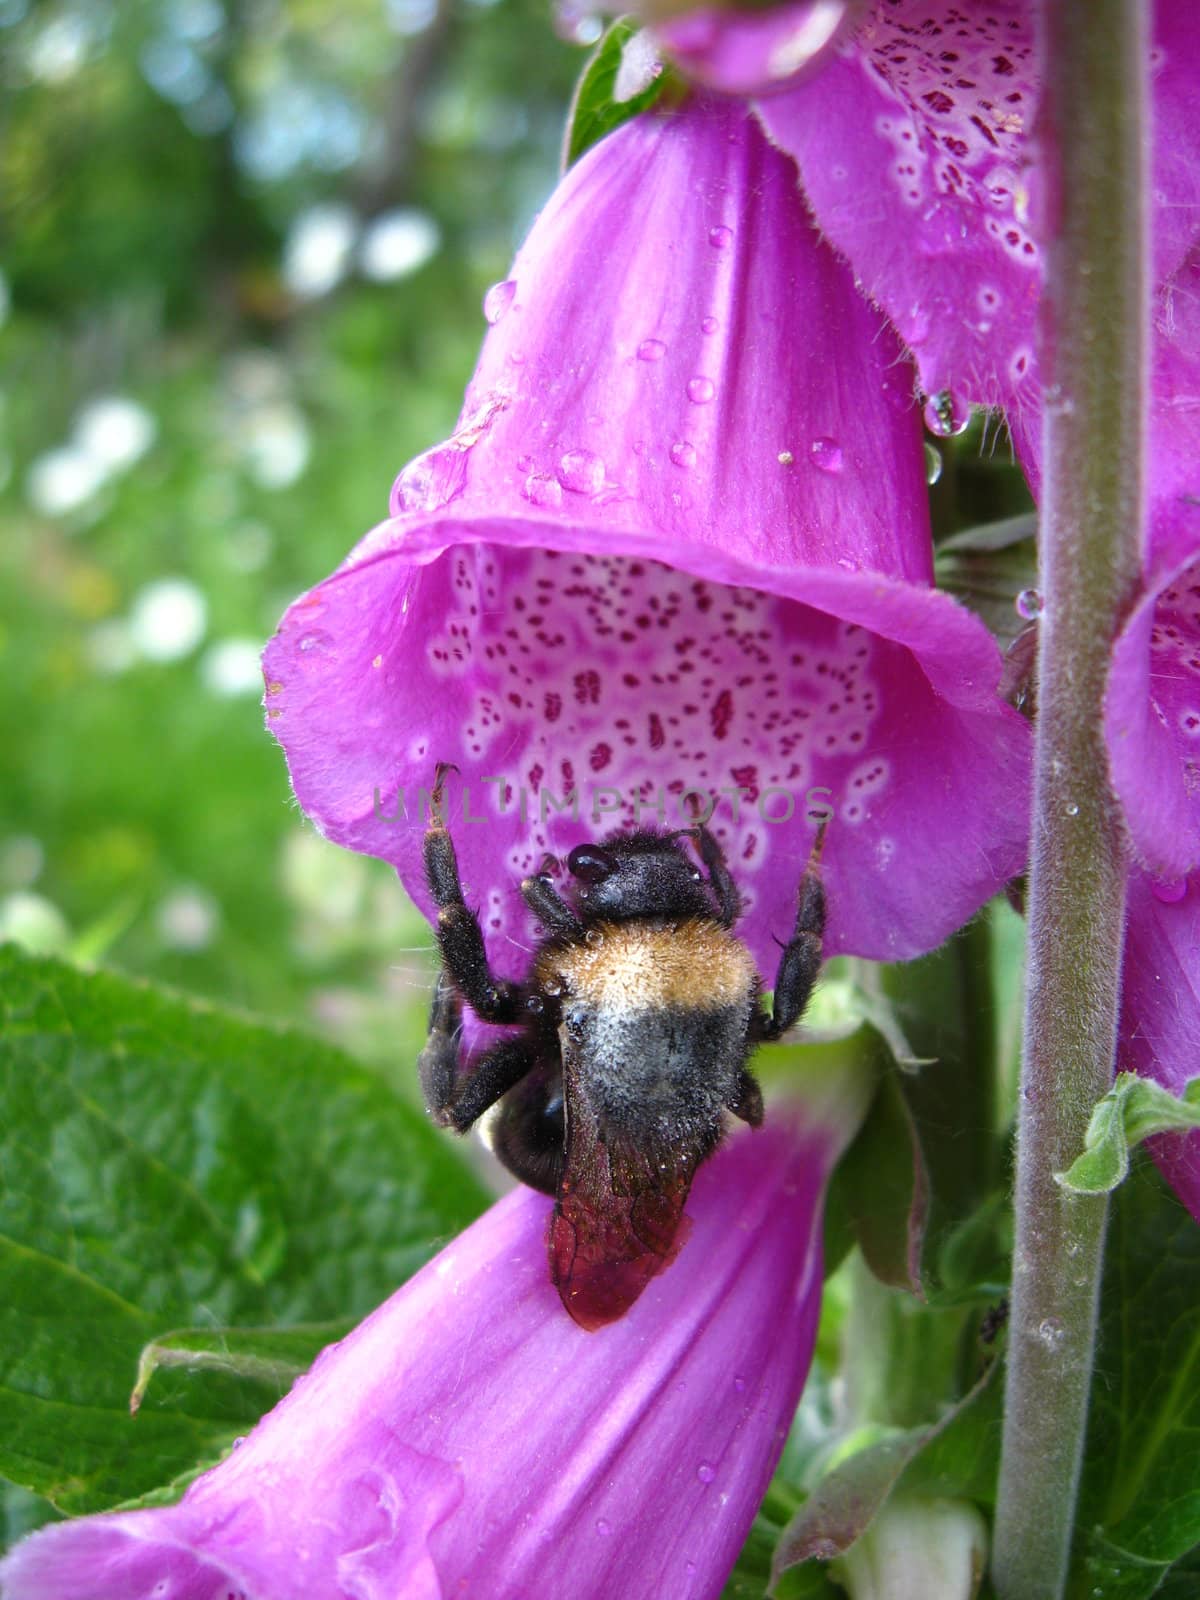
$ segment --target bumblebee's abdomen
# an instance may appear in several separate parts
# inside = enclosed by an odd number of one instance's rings
[[[718,924],[705,921],[674,928],[642,922],[601,926],[591,942],[546,954],[541,965],[552,964],[551,984],[562,987],[562,1016],[594,1105],[604,1119],[633,1129],[656,1123],[664,1137],[713,1128],[734,1089],[747,1054],[747,1026],[757,992],[757,976],[747,948]]]

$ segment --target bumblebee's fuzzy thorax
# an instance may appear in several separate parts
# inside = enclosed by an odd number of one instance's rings
[[[750,954],[742,942],[713,920],[697,918],[678,924],[648,919],[619,923],[597,923],[583,942],[550,947],[538,960],[536,981],[593,1009],[608,1012],[644,1011],[665,1008],[709,1011],[743,1007],[751,1000],[758,978]]]

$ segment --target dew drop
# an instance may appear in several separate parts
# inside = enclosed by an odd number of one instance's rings
[[[563,990],[562,984],[557,977],[548,977],[543,984],[543,988],[546,994],[552,997],[556,997],[562,994]]]
[[[837,564],[844,570],[850,572],[855,572],[859,570],[859,564],[854,558],[847,556],[843,556],[838,558]]]
[[[534,505],[549,508],[556,508],[562,505],[563,489],[558,480],[548,474],[534,472],[527,477],[521,489],[522,495]]]
[[[717,250],[725,250],[733,240],[733,230],[726,225],[717,225],[710,229],[708,235],[708,241],[711,247]]]
[[[935,485],[941,478],[943,467],[943,461],[940,451],[931,443],[926,441],[924,446],[926,483],[930,486]]]
[[[777,459],[780,465],[787,466],[791,466],[794,462],[794,454],[789,449],[778,452]]]
[[[608,1537],[611,1533],[611,1525],[605,1518],[599,1518],[595,1524],[595,1532],[601,1537]]]
[[[825,436],[819,436],[812,441],[810,447],[810,458],[814,465],[823,471],[833,474],[840,473],[843,467],[844,459],[842,447],[835,439]]]
[[[431,512],[441,509],[461,493],[466,483],[468,451],[452,445],[440,445],[426,452],[407,465],[396,479],[391,492],[390,509],[392,516],[415,512]]]
[[[587,945],[593,948],[601,946],[604,942],[604,934],[598,929],[593,927],[588,929],[585,934],[585,941]]]
[[[483,299],[483,313],[488,324],[493,326],[501,320],[512,304],[517,288],[517,282],[511,279],[496,283],[487,290]]]
[[[707,335],[711,335],[717,331],[719,326],[718,319],[711,315],[707,315],[702,320],[700,326],[703,333]]]
[[[673,464],[682,468],[689,468],[696,462],[696,449],[689,441],[680,440],[672,444],[669,451],[669,457]]]
[[[716,1470],[712,1463],[703,1460],[698,1466],[696,1470],[696,1475],[700,1482],[706,1484],[712,1483],[716,1475]]]
[[[1051,1316],[1043,1319],[1038,1327],[1037,1333],[1042,1342],[1052,1351],[1056,1351],[1062,1347],[1065,1341],[1065,1330],[1060,1318]]]
[[[1172,904],[1177,903],[1186,897],[1188,890],[1188,883],[1186,878],[1174,881],[1152,881],[1151,890],[1155,898],[1166,904]]]
[[[927,401],[923,410],[924,423],[930,432],[940,437],[956,436],[964,431],[970,419],[970,405],[948,389],[939,391]]]
[[[544,1009],[544,1002],[540,996],[535,994],[527,997],[525,1004],[528,1011],[536,1015],[542,1013]]]
[[[1027,620],[1033,620],[1040,616],[1044,607],[1043,595],[1036,588],[1026,588],[1019,592],[1015,599],[1015,608],[1019,616]]]
[[[647,338],[640,343],[637,350],[637,358],[642,361],[651,363],[660,361],[665,354],[667,348],[664,342],[655,338]]]
[[[585,449],[577,449],[565,453],[561,458],[558,470],[558,480],[564,488],[572,492],[595,495],[603,486],[605,479],[605,466],[603,460],[593,452]]]
[[[687,396],[690,402],[697,405],[702,405],[711,402],[716,392],[714,383],[706,377],[698,376],[689,380],[686,387]]]
[[[733,1387],[736,1392],[741,1393],[745,1391],[746,1386],[746,1382],[745,1378],[739,1375],[734,1377],[733,1382]]]
[[[1078,815],[1080,809],[1078,803],[1072,802],[1065,807],[1065,814],[1069,817],[1074,817]]]

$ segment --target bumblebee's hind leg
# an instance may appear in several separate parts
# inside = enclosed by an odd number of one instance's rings
[[[526,1185],[551,1195],[557,1195],[564,1168],[565,1136],[561,1074],[548,1070],[531,1074],[503,1102],[491,1130],[493,1151],[509,1171]]]
[[[504,1040],[470,1062],[463,1063],[460,1055],[461,1003],[454,987],[444,974],[439,976],[435,990],[427,1041],[418,1059],[418,1070],[428,1113],[438,1125],[463,1133],[488,1109],[531,1071],[537,1061],[536,1049],[525,1036]]]

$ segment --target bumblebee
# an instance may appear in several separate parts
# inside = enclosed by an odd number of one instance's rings
[[[751,953],[733,931],[741,910],[740,895],[715,837],[701,824],[675,832],[643,830],[577,846],[567,857],[565,893],[554,886],[561,865],[551,856],[521,886],[522,897],[544,931],[525,981],[500,980],[490,971],[478,918],[464,900],[453,842],[444,821],[442,798],[448,766],[436,770],[432,820],[423,841],[424,867],[438,911],[437,932],[442,964],[418,1069],[428,1112],[438,1124],[464,1134],[489,1108],[498,1107],[491,1130],[494,1153],[519,1180],[556,1198],[548,1238],[551,1276],[571,1317],[589,1331],[623,1316],[651,1279],[671,1263],[687,1237],[685,1205],[695,1172],[721,1141],[727,1112],[755,1127],[763,1121],[763,1094],[748,1064],[756,1045],[783,1036],[801,1016],[818,974],[826,910],[819,870],[823,823],[800,883],[794,928],[782,951],[769,1012]],[[467,1061],[459,1058],[463,1002],[483,1021],[519,1030]]]

